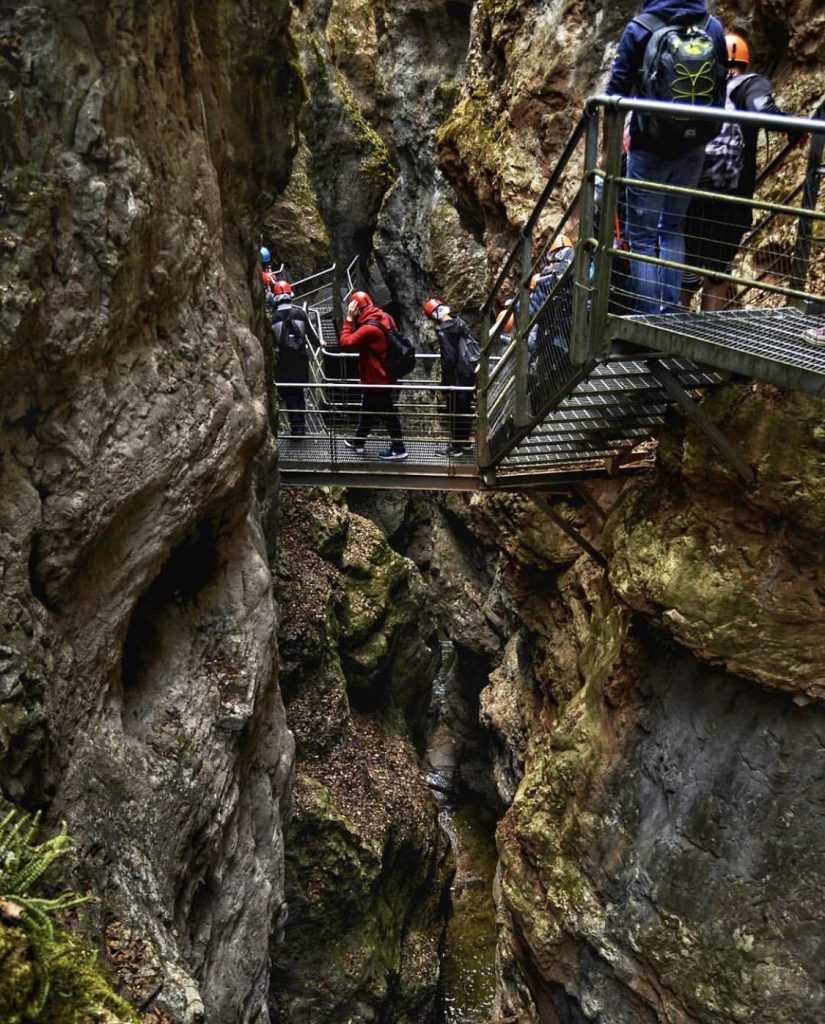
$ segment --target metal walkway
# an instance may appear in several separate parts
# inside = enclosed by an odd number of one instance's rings
[[[695,297],[691,306],[674,312],[642,315],[632,312],[636,297],[630,281],[642,263],[655,264],[656,272],[706,270],[700,265],[628,252],[613,227],[629,217],[620,200],[629,181],[622,166],[621,128],[627,110],[659,110],[659,104],[602,97],[591,100],[517,243],[508,256],[482,311],[482,357],[476,388],[441,388],[436,354],[419,353],[415,371],[395,391],[408,457],[403,461],[382,461],[388,434],[379,418],[362,454],[349,447],[361,410],[356,355],[314,347],[311,353],[311,381],[302,388],[307,404],[304,436],[291,433],[287,413],[280,413],[279,460],[284,484],[441,489],[553,489],[595,477],[629,475],[651,467],[655,458],[657,432],[673,407],[694,420],[746,481],[753,473],[701,412],[700,398],[734,374],[821,396],[825,395],[825,347],[814,344],[825,324],[825,218],[820,191],[825,123],[821,120],[771,118],[726,111],[705,111],[705,118],[747,121],[785,137],[789,128],[810,134],[809,151],[788,141],[762,175],[753,201],[693,191],[693,197],[750,206],[753,226],[743,239],[733,266],[708,278],[727,290],[723,309],[702,312]],[[341,277],[332,268],[294,286],[327,346],[334,345],[344,303],[355,286],[355,260]],[[547,261],[552,241],[564,232],[577,236],[576,258],[558,278],[540,308],[531,308],[531,282]],[[560,184],[574,171],[582,176],[581,188],[548,228],[548,211],[560,208]],[[512,336],[503,336],[492,320],[507,299],[515,300]],[[603,117],[607,117],[607,172],[596,166]],[[453,437],[469,438],[460,456],[443,451]],[[777,192],[792,167],[798,182],[790,193]],[[644,182],[651,194],[687,191]],[[280,385],[281,397],[298,385]],[[685,231],[706,231],[698,221]]]
[[[609,328],[614,337],[672,353],[680,353],[699,363],[704,363],[758,380],[825,397],[825,347],[815,347],[803,340],[806,332],[823,326],[819,317],[805,315],[792,306],[764,309],[745,309],[698,313],[678,313],[643,316],[610,317]]]

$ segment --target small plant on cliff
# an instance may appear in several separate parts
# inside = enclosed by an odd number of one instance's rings
[[[11,809],[0,821],[0,1019],[6,1024],[59,1024],[81,1020],[103,1024],[125,1024],[137,1019],[130,1007],[114,993],[96,960],[96,954],[79,939],[56,924],[55,915],[89,900],[71,891],[50,897],[44,879],[49,869],[68,852],[72,844],[64,823],[56,835],[39,843],[35,840],[41,822],[39,813],[32,817]]]
[[[88,899],[68,892],[54,898],[35,895],[36,888],[52,864],[67,853],[72,844],[64,821],[58,834],[42,843],[36,845],[33,841],[40,824],[40,811],[32,818],[11,809],[0,822],[0,900],[8,917],[15,914],[11,907],[19,908],[18,915],[23,926],[35,936],[53,937],[52,914],[78,905]]]

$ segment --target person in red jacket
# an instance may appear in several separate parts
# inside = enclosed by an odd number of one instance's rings
[[[388,314],[376,306],[366,292],[355,291],[346,310],[346,317],[339,339],[339,346],[358,351],[360,384],[366,385],[362,394],[361,415],[354,440],[346,439],[344,443],[359,454],[364,454],[366,440],[377,420],[383,420],[390,437],[390,447],[379,451],[379,457],[388,461],[399,461],[407,458],[400,420],[393,400],[393,386],[396,382],[387,373],[387,330],[396,326]]]

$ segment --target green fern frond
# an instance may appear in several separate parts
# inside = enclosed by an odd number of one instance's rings
[[[15,822],[15,812],[11,811],[0,823],[0,893],[12,897],[28,895],[53,863],[69,851],[72,844],[64,821],[58,834],[40,844],[33,842],[40,820],[40,812],[30,819],[28,815],[20,815]]]

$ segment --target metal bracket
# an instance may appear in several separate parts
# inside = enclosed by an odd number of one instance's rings
[[[576,544],[598,564],[604,568],[609,564],[604,554],[599,551],[577,530],[565,521],[546,500],[544,497],[534,492],[528,492],[530,498],[537,507]]]
[[[675,377],[658,361],[652,360],[649,364],[652,373],[662,387],[684,415],[688,417],[702,432],[721,456],[730,464],[744,482],[750,486],[754,483],[755,475],[752,469],[721,432],[684,389]]]
[[[607,519],[607,513],[598,502],[591,492],[588,487],[583,484],[575,484],[573,489],[591,510],[602,525]]]

